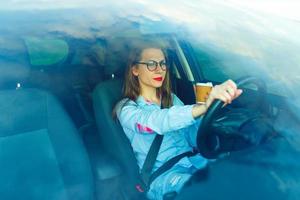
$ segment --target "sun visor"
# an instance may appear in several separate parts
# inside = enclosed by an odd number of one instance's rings
[[[33,66],[40,67],[51,66],[61,62],[65,60],[69,52],[69,48],[67,43],[63,40],[59,39],[46,38],[28,37],[24,38],[24,39],[28,52],[30,63]]]

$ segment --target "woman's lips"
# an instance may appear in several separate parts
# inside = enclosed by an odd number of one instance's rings
[[[155,80],[158,81],[162,81],[162,77],[161,77],[152,78]]]

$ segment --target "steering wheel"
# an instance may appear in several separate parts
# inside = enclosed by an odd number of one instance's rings
[[[210,106],[207,111],[203,118],[197,133],[197,146],[199,153],[203,156],[207,158],[217,158],[221,153],[225,153],[220,151],[220,141],[219,137],[212,129],[211,125],[214,120],[222,110],[223,101],[219,100],[215,100]],[[240,87],[246,84],[252,84],[256,85],[258,93],[262,94],[266,93],[266,85],[264,81],[256,77],[251,76],[247,76],[240,79],[236,81],[237,87]]]

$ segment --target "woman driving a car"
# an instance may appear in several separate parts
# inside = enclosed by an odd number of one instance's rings
[[[215,85],[208,96],[205,104],[184,105],[182,101],[171,91],[169,68],[165,53],[162,46],[154,42],[144,41],[139,43],[130,51],[123,89],[123,99],[116,105],[115,110],[118,119],[124,131],[130,142],[134,152],[140,169],[142,169],[144,163],[148,152],[156,134],[164,135],[162,143],[153,168],[153,172],[170,159],[175,156],[193,149],[196,145],[197,130],[201,122],[202,117],[215,99],[219,99],[226,104],[230,104],[235,99],[241,95],[242,90],[237,88],[236,84],[232,80],[228,80],[219,85]],[[172,192],[179,192],[184,185],[197,170],[204,168],[207,164],[208,160],[199,154],[189,157],[184,157],[169,170],[157,177],[151,184],[147,196],[151,199],[163,199],[164,194]]]

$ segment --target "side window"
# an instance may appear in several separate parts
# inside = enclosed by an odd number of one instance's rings
[[[182,78],[180,74],[178,69],[178,65],[174,62],[171,62],[170,65],[171,70],[172,69],[171,71],[171,75],[175,78],[177,79],[181,79]]]
[[[180,47],[176,42],[175,40],[175,45],[173,44],[174,49],[172,51],[172,66],[170,67],[173,67],[172,73],[173,77],[172,84],[173,90],[176,94],[184,103],[185,104],[194,104],[195,102],[195,96],[193,87],[194,77],[190,69],[190,67]]]

